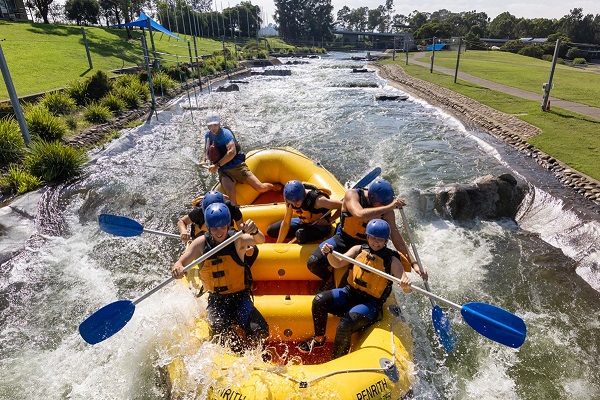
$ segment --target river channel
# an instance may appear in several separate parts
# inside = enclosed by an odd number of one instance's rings
[[[130,238],[111,236],[98,229],[97,217],[101,212],[122,215],[138,220],[148,229],[177,233],[176,220],[189,211],[191,199],[209,190],[217,179],[194,165],[202,145],[205,112],[219,110],[246,150],[289,145],[318,161],[343,183],[350,185],[368,170],[381,165],[382,174],[409,203],[406,211],[415,235],[421,259],[429,271],[432,291],[456,303],[481,302],[497,305],[525,319],[528,331],[526,343],[516,350],[485,339],[468,326],[457,311],[447,310],[459,341],[450,355],[437,343],[432,330],[430,301],[419,294],[399,295],[400,306],[410,322],[415,342],[414,389],[415,399],[600,399],[600,288],[599,223],[597,215],[578,211],[577,198],[559,186],[553,177],[488,134],[464,127],[458,120],[412,96],[406,101],[377,101],[374,96],[402,94],[373,73],[351,73],[366,65],[342,53],[277,68],[292,70],[289,76],[250,76],[237,92],[191,94],[175,101],[149,123],[123,132],[123,136],[91,154],[92,159],[81,179],[44,191],[39,202],[35,229],[23,248],[0,266],[0,399],[161,399],[169,397],[158,368],[168,362],[167,348],[188,331],[200,308],[192,295],[180,285],[170,285],[138,305],[134,317],[121,332],[94,347],[83,342],[76,328],[90,313],[118,299],[134,299],[167,278],[171,264],[183,250],[183,244],[175,239],[148,234]],[[478,220],[459,223],[418,211],[418,192],[456,184],[466,184],[483,175],[511,173],[530,189],[516,222]],[[198,376],[211,373],[198,367]]]

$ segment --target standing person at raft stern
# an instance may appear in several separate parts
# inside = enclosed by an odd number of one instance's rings
[[[404,199],[395,196],[393,188],[388,181],[379,178],[372,182],[367,189],[363,188],[350,189],[346,192],[342,203],[341,214],[341,230],[337,234],[323,242],[311,255],[308,260],[307,266],[310,271],[322,279],[322,283],[317,290],[317,292],[333,288],[335,284],[333,278],[332,270],[328,262],[328,258],[322,253],[322,249],[325,244],[330,244],[334,250],[343,253],[353,246],[366,243],[366,225],[372,219],[379,218],[386,221],[391,228],[391,240],[394,246],[409,262],[414,269],[423,279],[427,280],[427,273],[425,269],[421,270],[409,250],[397,227],[394,210],[399,209],[406,205]]]
[[[313,349],[323,346],[326,341],[325,333],[329,313],[342,317],[337,327],[333,348],[332,360],[338,358],[348,353],[351,343],[351,337],[353,333],[363,330],[381,318],[382,307],[392,290],[392,281],[363,269],[356,265],[351,265],[348,274],[348,283],[345,287],[330,290],[317,294],[313,300],[312,307],[314,330],[314,337],[300,344],[297,348],[304,353],[311,353]],[[397,251],[390,249],[386,246],[390,235],[390,225],[383,219],[373,219],[367,223],[366,232],[367,243],[351,247],[344,255],[401,279],[400,286],[406,292],[410,292],[411,281],[406,274]],[[345,267],[349,263],[332,254],[334,246],[326,242],[320,250],[334,268]]]
[[[201,264],[199,274],[204,289],[209,292],[207,311],[207,318],[211,331],[211,336],[217,339],[221,345],[229,346],[234,352],[242,352],[247,348],[259,346],[268,336],[268,323],[254,306],[250,294],[252,279],[250,268],[245,261],[245,254],[247,247],[265,242],[265,236],[250,219],[245,222],[241,236]],[[209,231],[194,240],[178,260],[172,267],[172,276],[178,279],[183,278],[183,267],[235,234],[235,230],[230,229],[231,216],[226,205],[221,203],[213,203],[205,210],[205,220]]]
[[[223,196],[223,194],[217,191],[208,191],[205,195],[200,203],[188,214],[180,218],[177,223],[178,228],[180,233],[180,237],[183,242],[188,242],[191,238],[192,240],[206,232],[202,229],[205,224],[205,211],[210,204],[217,203],[223,203],[228,207],[231,217],[231,227],[235,223],[238,229],[242,229],[244,221],[242,213],[239,207]],[[252,246],[247,249],[246,256],[247,263],[252,266],[258,255],[258,246]],[[191,224],[190,232],[188,232],[188,226]]]
[[[247,183],[255,190],[261,193],[271,190],[278,191],[282,189],[282,184],[263,183],[251,172],[245,162],[245,154],[241,152],[241,148],[232,132],[229,129],[221,127],[219,114],[215,112],[208,112],[206,119],[208,130],[205,134],[205,148],[201,165],[205,165],[208,159],[211,164],[208,169],[210,173],[218,172],[220,182],[224,189],[225,193],[233,204],[237,204],[236,198],[235,187],[236,183]]]
[[[336,218],[336,215],[332,216],[331,211],[341,209],[342,202],[338,200],[331,200],[329,197],[330,193],[324,189],[320,189],[315,186],[294,180],[289,180],[283,188],[283,194],[286,205],[286,211],[283,220],[270,225],[267,229],[267,236],[272,237],[276,237],[278,243],[283,242],[284,238],[291,238],[296,237],[300,244],[324,239],[325,237],[329,236],[331,229],[331,221]],[[294,213],[295,217],[291,218]]]

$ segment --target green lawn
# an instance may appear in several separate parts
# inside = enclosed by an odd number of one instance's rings
[[[94,70],[90,70],[80,27],[69,25],[53,25],[0,21],[0,42],[18,95],[22,96],[46,91],[66,86],[71,82],[80,78],[90,76],[97,70],[107,71],[143,63],[140,35],[141,30],[133,31],[136,40],[127,41],[125,29],[90,27],[85,27]],[[187,42],[178,40],[160,33],[153,33],[155,46],[164,63],[176,63],[178,56],[180,62],[189,61]],[[222,42],[198,37],[196,41],[199,55],[207,55],[222,49]],[[0,100],[8,99],[8,94],[3,80],[0,80]],[[192,52],[194,54],[193,40],[188,36],[179,35],[183,39],[190,40]],[[233,50],[233,42],[228,41],[225,46]],[[244,40],[238,41],[237,45],[244,44]],[[150,47],[149,34],[147,43]]]
[[[404,60],[397,59],[395,62],[390,60],[383,62],[399,64],[410,75],[460,93],[507,114],[513,114],[525,121],[542,129],[542,134],[527,140],[541,150],[582,172],[600,181],[600,121],[553,106],[549,112],[541,112],[541,102],[530,101],[487,89],[465,81],[459,80],[454,85],[452,76],[434,71],[432,75],[428,68],[410,64],[406,66]],[[514,75],[525,75],[528,67],[527,57],[515,56],[521,58],[522,62],[513,64],[515,70]],[[486,58],[489,64],[493,64],[492,59],[487,57],[490,53],[495,58],[497,53],[470,52],[480,54],[480,58]],[[477,75],[492,80],[492,75],[469,72],[473,75]],[[581,77],[591,77],[589,73],[580,70]],[[600,85],[589,90],[596,91],[600,96]],[[514,60],[514,55],[506,53],[500,53],[507,55],[509,59]],[[498,70],[502,68],[490,67],[489,69]],[[438,57],[437,52],[435,58],[437,65]]]
[[[460,59],[459,71],[465,73],[495,82],[540,94],[540,100],[542,97],[542,84],[548,82],[551,66],[551,62],[501,51],[473,51],[469,50],[461,54]],[[589,69],[557,64],[554,75],[551,96],[600,108],[600,69]],[[435,55],[435,65],[445,67],[454,70],[456,67],[457,51],[437,51]],[[431,53],[428,52],[426,57],[418,60],[429,63]]]

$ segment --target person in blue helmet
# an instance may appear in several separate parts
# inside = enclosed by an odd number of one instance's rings
[[[332,210],[341,210],[342,201],[336,200],[329,199],[330,192],[325,189],[320,189],[313,185],[294,180],[289,180],[283,188],[283,194],[286,205],[286,211],[283,220],[270,225],[267,229],[267,236],[277,238],[278,243],[283,242],[285,238],[291,238],[295,237],[300,244],[321,240],[330,235],[331,229],[331,221],[337,217],[337,212],[333,215],[331,214]]]
[[[204,290],[208,292],[207,318],[211,331],[211,336],[221,344],[229,347],[235,352],[242,352],[246,349],[260,345],[268,336],[268,323],[255,307],[251,299],[252,277],[250,267],[245,260],[246,247],[266,242],[265,237],[250,218],[245,223],[243,228],[244,234],[200,264],[199,276]],[[182,279],[184,266],[192,262],[236,233],[231,227],[231,217],[228,207],[222,203],[213,203],[205,210],[205,219],[208,230],[205,234],[194,240],[172,267],[172,277]]]
[[[334,287],[333,273],[327,259],[322,253],[322,249],[325,244],[331,244],[336,251],[342,253],[354,246],[366,243],[366,225],[371,219],[378,218],[386,221],[391,227],[390,237],[394,246],[410,263],[414,269],[423,279],[427,280],[427,273],[425,269],[421,270],[408,248],[397,227],[394,210],[402,208],[406,203],[402,198],[396,197],[390,183],[384,179],[378,178],[369,185],[368,189],[362,188],[351,189],[347,191],[342,202],[341,215],[341,221],[338,233],[324,242],[312,253],[307,262],[307,266],[310,271],[322,279],[321,285],[317,289],[317,293]]]
[[[262,193],[272,190],[277,191],[281,191],[282,187],[281,183],[263,183],[251,172],[245,162],[245,154],[241,152],[241,148],[234,135],[229,129],[221,127],[221,122],[219,114],[215,112],[209,112],[206,118],[206,122],[208,129],[205,133],[205,149],[200,165],[210,164],[208,168],[209,172],[213,173],[218,172],[220,182],[224,189],[225,193],[233,204],[237,204],[235,188],[237,183],[247,183],[255,190]]]
[[[363,269],[359,266],[350,263],[346,287],[325,291],[316,295],[313,300],[312,307],[314,330],[314,336],[298,346],[299,350],[304,353],[310,353],[316,348],[323,347],[326,341],[325,333],[329,313],[341,317],[333,343],[333,349],[332,360],[349,353],[352,334],[368,327],[381,317],[383,304],[391,293],[393,285],[392,281]],[[401,261],[401,257],[398,252],[387,247],[387,243],[390,236],[390,226],[384,219],[371,219],[366,226],[366,243],[353,246],[343,255],[354,259],[400,279],[400,286],[405,292],[409,292],[411,281],[406,274],[404,265],[409,261]],[[349,263],[333,254],[334,246],[326,242],[320,250],[334,268],[346,267]]]
[[[212,190],[208,192],[203,196],[202,200],[198,202],[193,210],[178,220],[177,224],[180,234],[180,238],[184,243],[194,239],[201,234],[204,233],[203,226],[205,223],[204,213],[207,207],[214,203],[224,203],[229,209],[232,219],[231,224],[232,226],[236,225],[239,230],[243,227],[243,217],[240,208],[225,197],[221,192]],[[190,230],[188,231],[189,225],[192,225]]]

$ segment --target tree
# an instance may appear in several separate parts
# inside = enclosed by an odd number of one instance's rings
[[[49,24],[48,16],[49,12],[50,5],[52,4],[54,0],[30,0],[31,4],[35,7],[36,11],[36,12],[43,20],[44,24]]]
[[[351,11],[349,7],[345,5],[338,11],[336,21],[336,23],[340,28],[345,29],[349,29],[350,17]]]
[[[318,40],[331,37],[333,28],[333,8],[331,0],[275,0],[275,4],[276,8],[274,16],[275,22],[278,23],[280,36],[289,41],[298,40]]]
[[[86,23],[93,24],[97,23],[98,18],[99,14],[99,5],[98,0],[68,0],[65,4],[65,9],[66,17],[70,20],[76,21],[77,25],[82,25],[82,23]]]
[[[505,12],[500,14],[490,22],[489,27],[489,33],[492,38],[502,38],[511,39],[515,37],[514,32],[517,22],[517,18],[508,12]]]
[[[413,30],[415,30],[419,28],[428,21],[429,17],[429,14],[415,10],[415,11],[411,12],[408,17],[408,23]]]

